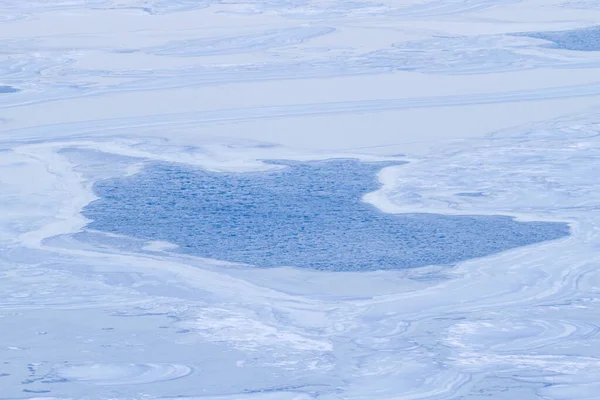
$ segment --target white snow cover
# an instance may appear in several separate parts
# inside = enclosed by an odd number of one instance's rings
[[[509,34],[593,27],[600,19],[600,7],[593,1],[541,0],[258,0],[253,2],[204,0],[0,0],[0,399],[138,399],[267,400],[600,399],[600,179],[600,52],[559,49],[542,40]],[[116,236],[104,241],[83,241],[76,235],[87,223],[80,210],[96,198],[91,187],[100,179],[135,174],[149,160],[195,165],[216,171],[250,171],[268,168],[259,159],[314,160],[341,156],[380,161],[401,153],[408,164],[384,168],[379,176],[383,187],[364,198],[386,212],[509,215],[524,220],[564,221],[571,225],[572,236],[449,266],[362,273],[317,272],[297,268],[251,269],[175,253],[170,242],[142,242]],[[85,149],[123,156],[123,163],[95,163],[77,154]],[[460,196],[456,193],[481,193],[486,196]]]

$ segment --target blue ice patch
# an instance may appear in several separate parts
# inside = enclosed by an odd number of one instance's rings
[[[456,193],[455,196],[464,197],[484,197],[485,195],[481,192],[459,192],[461,193]]]
[[[504,216],[448,216],[432,214],[387,214],[360,200],[363,195],[379,188],[376,173],[389,163],[364,163],[354,160],[330,160],[310,163],[274,161],[282,169],[248,173],[219,173],[170,164],[154,164],[136,176],[103,181],[95,185],[96,194],[101,198],[85,208],[84,215],[93,220],[89,228],[146,239],[169,241],[179,245],[182,251],[203,257],[264,267],[291,266],[331,271],[363,271],[407,268],[440,264],[448,264],[517,247],[559,238],[569,234],[568,225],[561,223],[537,222],[519,222]]]
[[[600,27],[592,27],[588,28],[562,31],[538,32],[532,32],[513,34],[515,36],[522,36],[546,40],[552,42],[551,47],[560,49],[580,51],[600,51]]]
[[[20,90],[16,88],[11,86],[5,85],[0,85],[0,94],[5,93],[14,93],[19,91]]]

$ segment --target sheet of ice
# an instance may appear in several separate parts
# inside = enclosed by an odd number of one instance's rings
[[[548,48],[542,40],[513,34],[527,32],[576,32],[597,26],[600,10],[594,2],[554,0],[490,1],[485,0],[369,1],[264,0],[250,2],[134,0],[0,1],[0,85],[21,90],[0,96],[0,399],[56,399],[351,400],[395,399],[597,399],[600,391],[599,218],[597,166],[600,159],[600,84],[597,52]],[[82,210],[97,198],[92,187],[101,180],[130,178],[148,164],[175,165],[182,169],[202,168],[211,173],[260,173],[267,167],[261,160],[316,161],[332,158],[354,159],[374,163],[399,158],[407,163],[379,171],[380,185],[363,199],[386,213],[434,213],[446,215],[507,215],[525,221],[569,223],[571,236],[445,266],[366,272],[333,272],[289,267],[257,269],[178,252],[174,244],[87,229]]]

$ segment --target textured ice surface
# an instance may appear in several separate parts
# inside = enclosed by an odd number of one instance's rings
[[[571,30],[547,32],[532,32],[519,34],[525,36],[533,38],[546,40],[553,43],[552,47],[560,49],[579,51],[600,51],[600,27],[596,26],[587,28]]]
[[[508,217],[492,216],[450,216],[426,214],[394,215],[381,213],[374,207],[361,201],[362,196],[378,188],[376,174],[385,164],[367,164],[352,160],[331,160],[317,163],[270,162],[287,168],[273,171],[250,173],[232,173],[212,172],[173,165],[156,165],[139,175],[124,179],[104,181],[96,185],[95,190],[101,198],[85,208],[84,215],[93,220],[89,228],[152,240],[165,240],[177,244],[185,251],[203,257],[267,267],[292,266],[335,271],[356,271],[409,268],[435,264],[446,264],[491,254],[512,248],[558,238],[568,234],[567,224],[543,222],[517,222]]]

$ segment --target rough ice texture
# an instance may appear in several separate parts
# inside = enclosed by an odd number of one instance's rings
[[[600,26],[587,27],[589,28],[570,30],[542,32],[530,32],[518,34],[517,35],[546,40],[552,43],[550,47],[567,50],[582,51],[600,51]]]
[[[101,199],[84,208],[84,215],[93,220],[89,228],[151,240],[165,240],[179,245],[182,250],[203,257],[265,267],[292,266],[332,271],[363,271],[407,268],[450,263],[488,255],[516,247],[559,238],[568,234],[568,226],[563,223],[539,222],[517,222],[510,218],[499,216],[450,216],[431,214],[386,214],[361,201],[362,196],[379,187],[375,174],[385,165],[361,163],[355,160],[332,160],[312,163],[269,162],[286,168],[266,172],[246,173],[225,173],[186,168],[175,165],[156,165],[133,177],[99,182],[94,189]]]

